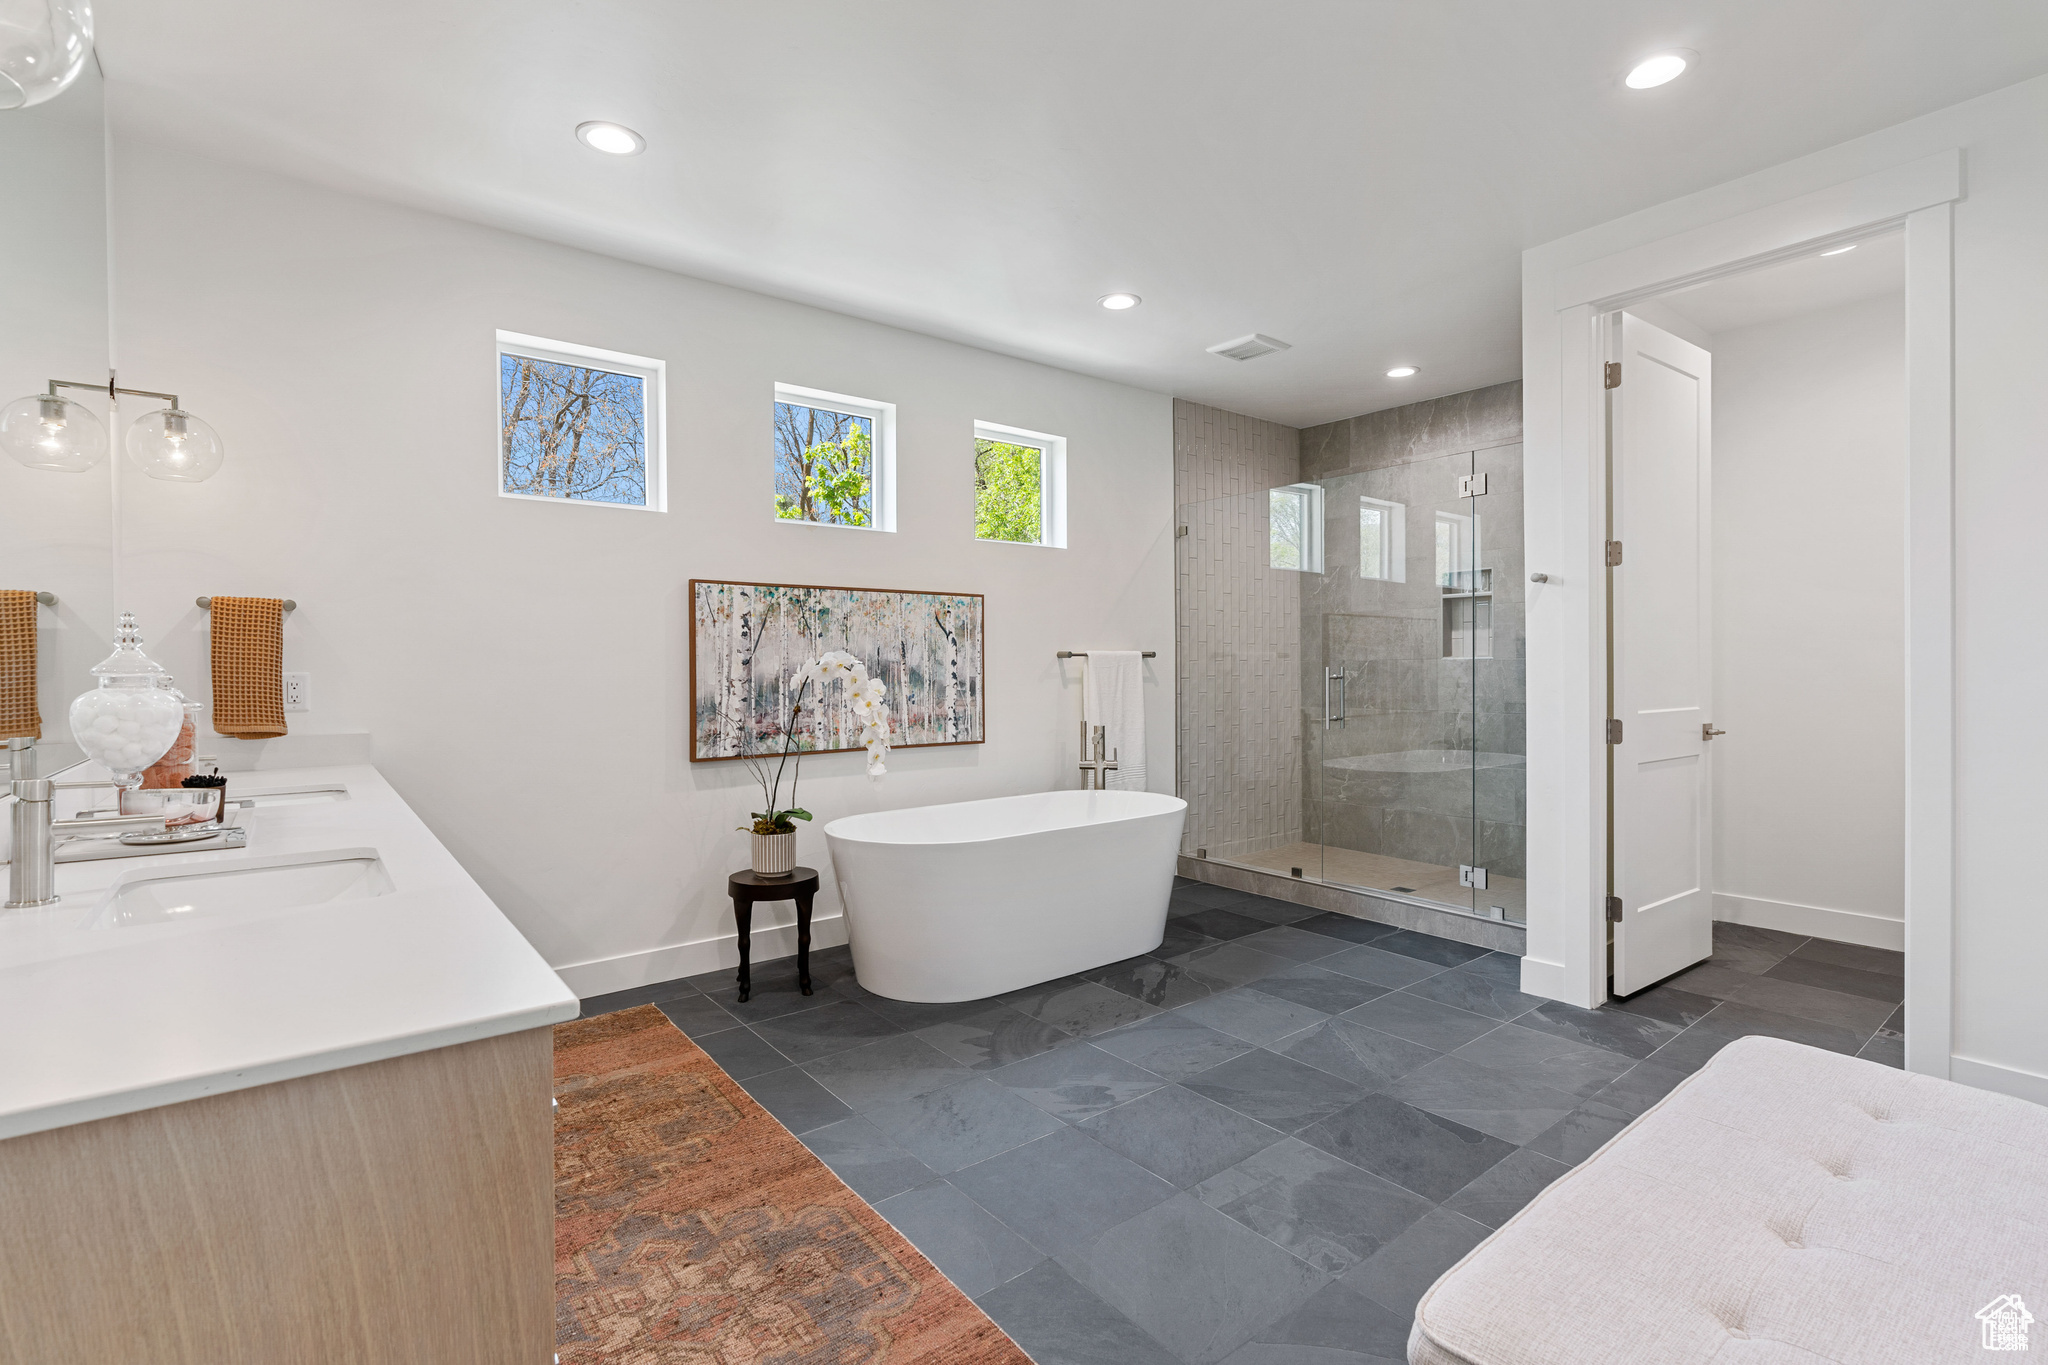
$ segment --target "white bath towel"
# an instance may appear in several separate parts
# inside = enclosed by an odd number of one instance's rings
[[[1106,752],[1116,754],[1117,769],[1107,776],[1110,789],[1146,790],[1146,760],[1142,654],[1136,651],[1092,651],[1088,653],[1083,701],[1085,718],[1092,736],[1094,726],[1106,726]]]

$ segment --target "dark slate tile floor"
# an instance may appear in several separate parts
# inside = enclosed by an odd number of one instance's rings
[[[1042,1365],[1396,1365],[1416,1300],[1445,1268],[1735,1038],[1759,1032],[1901,1066],[1903,955],[1739,925],[1716,924],[1713,959],[1632,998],[1587,1011],[1521,994],[1515,957],[1213,886],[1180,883],[1164,943],[1152,954],[984,1001],[928,1006],[885,1000],[860,988],[844,947],[813,954],[814,996],[801,996],[788,961],[759,964],[746,1006],[724,971],[586,1000],[585,1016],[651,1002],[972,1297]]]

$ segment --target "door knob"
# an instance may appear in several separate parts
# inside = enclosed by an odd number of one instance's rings
[[[1724,730],[1715,728],[1712,723],[1702,723],[1702,742],[1709,742],[1717,736],[1728,733]]]

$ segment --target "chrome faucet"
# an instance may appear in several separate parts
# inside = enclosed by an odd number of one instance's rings
[[[36,775],[37,760],[33,739],[9,739],[8,743],[12,797],[9,889],[6,910],[52,905],[60,899],[55,890],[55,855],[58,844],[75,838],[136,831],[162,831],[168,827],[163,815],[61,820],[52,819],[52,800],[55,790],[86,788],[118,788],[113,782],[60,783]]]
[[[1093,757],[1090,759],[1091,745],[1090,728],[1084,718],[1081,724],[1081,745],[1083,757],[1079,765],[1083,774],[1083,790],[1093,789],[1106,790],[1107,774],[1117,770],[1116,751],[1107,750],[1106,726],[1093,726],[1092,749]]]

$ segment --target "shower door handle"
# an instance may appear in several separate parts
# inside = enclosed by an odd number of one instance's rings
[[[1346,694],[1347,674],[1344,668],[1334,669],[1325,668],[1325,729],[1329,728],[1332,723],[1343,726],[1346,720]],[[1333,685],[1335,701],[1332,705]]]

